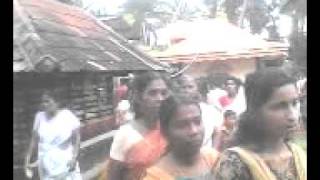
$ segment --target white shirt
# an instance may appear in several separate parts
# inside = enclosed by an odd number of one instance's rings
[[[68,141],[72,134],[72,131],[80,127],[80,122],[76,116],[69,110],[63,109],[58,112],[55,116],[50,119],[48,119],[45,112],[38,112],[35,118],[34,129],[38,134],[39,138],[38,149],[38,158],[40,161],[40,166],[49,168],[50,170],[49,174],[58,174],[66,169],[67,163],[73,156],[73,152],[72,141]],[[67,143],[65,142],[70,142],[63,147],[65,148],[60,148],[59,145]]]
[[[232,111],[236,112],[237,116],[238,116],[246,110],[246,101],[244,92],[244,88],[242,87],[240,87],[238,92],[235,98],[231,104],[225,107],[224,106],[224,111],[228,110],[232,110]]]
[[[119,124],[126,123],[124,122],[130,121],[134,119],[134,113],[130,111],[130,102],[127,100],[121,100],[118,104],[117,108],[116,109],[116,110],[118,113],[123,114],[123,119],[119,119],[117,120]]]
[[[223,111],[223,107],[220,105],[219,98],[228,94],[227,93],[225,90],[218,88],[212,90],[211,91],[210,89],[207,95],[207,103],[214,106],[220,110]]]
[[[213,147],[212,146],[212,135],[215,127],[218,127],[222,125],[223,121],[223,115],[221,111],[220,111],[212,105],[207,104],[203,102],[202,102],[198,105],[200,105],[202,117],[202,120],[205,131],[204,135],[203,146]]]
[[[112,159],[124,162],[125,161],[125,157],[128,152],[132,146],[143,139],[143,136],[134,128],[133,127],[131,123],[127,123],[127,124],[122,125],[116,133],[114,137],[112,145],[111,144],[110,156]]]

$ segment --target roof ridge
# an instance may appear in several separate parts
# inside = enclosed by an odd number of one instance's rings
[[[122,45],[114,39],[114,40],[109,37],[108,38],[108,39],[118,46],[122,48],[135,57],[141,61],[145,64],[153,69],[157,70],[161,70],[162,69],[167,70],[163,67],[162,67],[160,63],[155,61],[153,65],[150,63],[146,61],[140,56],[131,50],[126,47]],[[121,40],[128,46],[132,46],[129,42],[128,44],[128,40],[123,37],[118,33],[116,32],[110,27],[106,25],[100,21],[95,17],[92,16],[94,15],[88,14],[91,17],[102,27],[109,31],[111,34],[115,36]],[[159,65],[156,65],[156,63],[159,63]],[[135,49],[139,51],[141,50]],[[86,10],[85,13],[87,13]],[[141,52],[144,53],[146,52]],[[156,66],[158,67],[155,67]]]

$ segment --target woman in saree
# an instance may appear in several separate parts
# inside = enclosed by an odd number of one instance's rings
[[[159,109],[162,101],[169,97],[169,84],[165,76],[156,72],[146,72],[135,76],[135,77],[132,83],[132,105],[135,115],[135,119],[121,126],[115,136],[111,146],[110,155],[106,167],[103,171],[100,179],[116,180],[139,179],[143,177],[145,168],[146,168],[152,164],[165,152],[166,142],[160,133],[159,122]]]
[[[25,159],[25,171],[27,176],[32,176],[32,168],[30,160],[36,146],[38,146],[38,157],[37,161],[40,180],[78,180],[82,179],[81,176],[79,166],[77,159],[79,153],[80,143],[80,134],[79,130],[80,126],[80,120],[70,111],[61,107],[61,97],[61,93],[54,90],[52,91],[45,91],[41,98],[44,111],[40,111],[36,115],[32,132],[31,142]]]
[[[214,173],[214,168],[218,158],[218,152],[210,147],[202,147],[202,145],[204,134],[204,127],[202,122],[201,109],[198,101],[189,94],[175,94],[163,102],[160,109],[160,126],[161,132],[167,140],[168,145],[167,153],[151,167],[147,169],[147,174],[143,179],[145,180],[212,180]]]
[[[299,115],[299,99],[298,90],[295,84],[295,80],[290,77],[284,72],[277,68],[268,68],[249,74],[246,78],[245,89],[247,104],[247,110],[241,115],[236,133],[235,134],[233,144],[234,147],[229,148],[223,153],[216,170],[216,179],[221,180],[233,180],[237,179],[242,180],[306,180],[306,152],[296,145],[290,142],[290,137],[297,126]]]

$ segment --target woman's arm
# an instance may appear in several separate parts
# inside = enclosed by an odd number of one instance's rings
[[[24,169],[27,176],[30,176],[26,173],[29,171],[30,171],[33,166],[30,162],[32,156],[35,150],[36,146],[38,143],[38,136],[35,130],[34,131],[33,129],[31,138],[30,142],[25,158],[24,165]]]
[[[35,117],[33,127],[31,133],[31,138],[29,146],[25,157],[24,166],[25,170],[32,168],[33,165],[30,162],[30,161],[35,149],[39,142],[39,138],[38,133],[37,134],[39,128],[40,122],[40,113],[37,113]]]
[[[72,158],[70,166],[70,170],[74,170],[79,154],[80,146],[80,128],[75,128],[77,129],[73,130],[72,135],[72,143],[73,149]]]
[[[221,131],[219,131],[219,128],[215,128],[213,134],[213,148],[220,152],[221,151],[221,147],[223,135]]]

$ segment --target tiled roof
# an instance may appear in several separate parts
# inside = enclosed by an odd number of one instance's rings
[[[177,43],[173,44],[166,50],[161,52],[159,51],[153,51],[147,52],[152,56],[158,59],[162,62],[166,62],[171,64],[180,63],[189,63],[194,60],[196,62],[226,60],[242,60],[256,58],[261,58],[267,60],[283,59],[287,57],[288,45],[284,43],[276,42],[270,42],[266,41],[224,21],[218,20],[209,20],[211,21],[188,22],[180,26],[174,26],[177,27],[183,27],[183,29],[174,29],[171,34],[175,34],[173,38],[183,39]]]
[[[163,66],[152,58],[131,45],[128,41],[116,33],[110,28],[99,21],[91,15],[80,8],[64,4],[54,0],[14,0],[14,72],[25,71],[35,71],[48,61],[60,67],[60,71],[69,72],[85,70],[102,71],[121,71],[126,70],[130,71],[139,70],[164,70]]]

